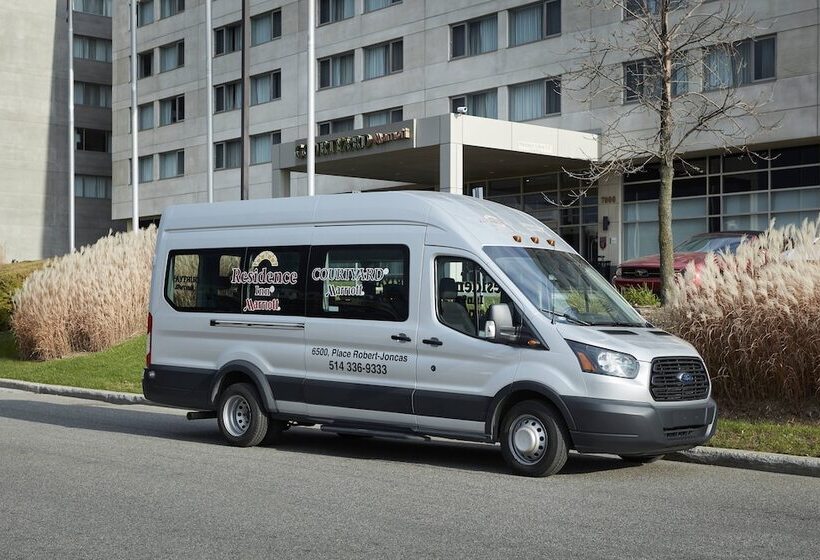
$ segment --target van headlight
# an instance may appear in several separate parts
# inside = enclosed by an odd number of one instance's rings
[[[568,340],[567,342],[578,360],[582,370],[586,372],[631,379],[637,376],[639,369],[639,362],[631,355]]]

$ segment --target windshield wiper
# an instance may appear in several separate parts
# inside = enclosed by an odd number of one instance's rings
[[[560,317],[564,319],[568,322],[583,326],[590,326],[590,323],[574,318],[565,314],[560,313],[552,310],[540,308],[541,313],[542,312],[551,314],[554,317]]]
[[[596,323],[596,326],[605,326],[622,327],[641,328],[645,328],[650,325],[647,323],[640,323],[636,324],[634,323],[620,322],[616,321],[614,322],[600,323]]]

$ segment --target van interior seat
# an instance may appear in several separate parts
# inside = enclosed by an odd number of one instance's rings
[[[472,336],[476,335],[475,323],[464,305],[456,300],[458,295],[456,281],[452,278],[444,277],[439,280],[438,293],[438,302],[439,312],[441,319],[446,325],[459,331]]]

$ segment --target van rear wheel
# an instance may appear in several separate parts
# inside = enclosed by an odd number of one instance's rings
[[[246,383],[237,383],[229,386],[222,394],[219,401],[218,424],[223,435],[230,444],[239,447],[249,447],[258,445],[263,439],[267,433],[269,420],[267,415],[261,406],[255,387]]]
[[[529,400],[514,405],[504,416],[500,437],[503,457],[508,464],[517,474],[535,477],[549,476],[560,471],[568,457],[568,437],[562,419],[556,411],[539,401]]]

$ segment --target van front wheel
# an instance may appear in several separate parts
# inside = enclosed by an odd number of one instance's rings
[[[517,474],[535,477],[549,476],[560,471],[566,462],[568,455],[567,437],[562,418],[552,409],[539,401],[529,400],[514,405],[507,413],[504,418],[500,437],[503,457],[508,464]]]
[[[228,386],[220,397],[218,420],[219,428],[229,444],[240,447],[249,447],[258,445],[264,438],[268,430],[268,417],[261,407],[255,388],[248,383],[238,383]]]

